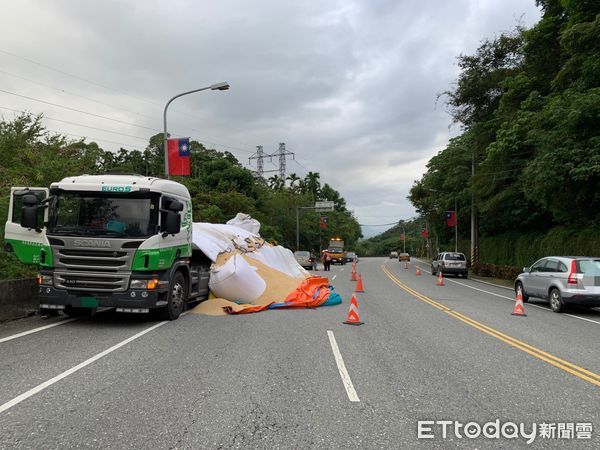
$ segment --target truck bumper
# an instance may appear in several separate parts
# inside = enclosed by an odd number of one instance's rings
[[[123,292],[113,293],[79,293],[75,294],[71,292],[49,286],[43,285],[39,287],[39,297],[40,305],[45,308],[52,308],[58,306],[85,307],[93,308],[96,307],[106,307],[144,309],[152,309],[165,306],[167,289],[160,291],[136,290],[131,289]]]

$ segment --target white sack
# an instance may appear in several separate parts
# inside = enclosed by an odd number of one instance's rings
[[[252,218],[249,214],[239,213],[235,217],[227,222],[228,225],[233,225],[246,230],[252,233],[257,235],[260,230],[260,224],[257,220]]]
[[[289,275],[295,278],[300,278],[302,279],[309,275],[307,271],[298,264],[292,252],[288,249],[281,246],[274,246],[264,245],[255,251],[247,254],[250,257],[256,259],[273,268]]]
[[[256,273],[256,269],[249,265],[240,254],[236,254],[220,267],[214,267],[211,272],[209,287],[215,296],[233,301],[240,300],[244,302],[251,303],[258,299],[264,292],[266,288],[266,282]]]
[[[215,262],[219,253],[230,251],[238,247],[248,252],[248,246],[244,239],[250,238],[259,240],[259,236],[239,227],[233,225],[202,223],[193,223],[192,232],[192,242],[194,247],[200,250],[210,259]]]

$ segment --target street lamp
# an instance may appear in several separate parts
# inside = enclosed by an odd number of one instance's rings
[[[177,98],[190,94],[206,90],[228,90],[231,86],[226,82],[220,82],[206,87],[185,92],[179,94],[171,98],[165,105],[163,119],[164,117],[164,130],[163,143],[165,175],[168,180],[169,177],[168,154],[167,141],[168,137],[167,130],[167,110],[171,102]]]

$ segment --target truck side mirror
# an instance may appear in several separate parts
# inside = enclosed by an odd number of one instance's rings
[[[171,211],[175,212],[179,212],[183,211],[184,207],[183,203],[180,202],[176,200],[172,200],[167,208]]]
[[[163,197],[162,204],[162,209],[168,210],[169,211],[178,212],[183,211],[184,207],[183,203],[180,202],[174,199],[166,197]]]
[[[32,194],[25,194],[22,198],[23,205],[21,211],[20,225],[25,228],[32,229],[37,229],[38,225],[38,218],[39,202],[36,196]]]
[[[176,234],[180,232],[181,226],[181,218],[180,214],[176,212],[170,211],[166,212],[164,217],[165,221],[162,228],[163,236],[170,234]]]

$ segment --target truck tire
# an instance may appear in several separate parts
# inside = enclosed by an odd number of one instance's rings
[[[176,271],[173,276],[169,284],[169,289],[167,293],[167,306],[161,309],[158,314],[160,319],[165,320],[176,320],[185,309],[187,304],[188,295],[187,286],[184,275],[181,271]]]

